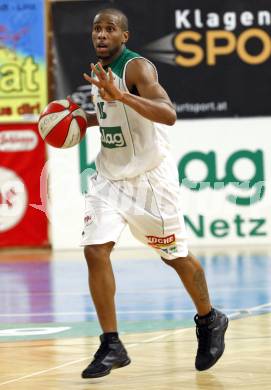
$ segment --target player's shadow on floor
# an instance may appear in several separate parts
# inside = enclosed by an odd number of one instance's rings
[[[215,375],[208,372],[197,372],[196,375],[196,384],[199,390],[200,389],[205,389],[221,390],[226,388],[224,386]]]

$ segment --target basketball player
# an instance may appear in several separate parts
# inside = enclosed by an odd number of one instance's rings
[[[93,19],[92,40],[99,62],[95,65],[91,65],[92,75],[84,74],[85,80],[92,84],[95,114],[88,114],[89,125],[99,125],[101,134],[101,149],[96,160],[97,173],[90,177],[90,190],[86,197],[85,225],[82,242],[89,272],[89,287],[103,333],[100,337],[101,344],[92,361],[82,373],[82,378],[96,378],[109,374],[111,369],[125,366],[130,363],[130,359],[118,335],[114,297],[115,293],[115,283],[110,260],[110,254],[123,229],[127,224],[135,237],[155,250],[164,262],[176,271],[195,305],[197,312],[195,318],[198,347],[195,364],[197,370],[205,370],[213,366],[224,352],[224,336],[228,323],[227,316],[212,307],[209,298],[204,272],[200,264],[188,250],[184,219],[180,209],[178,171],[170,155],[167,129],[162,125],[173,125],[176,120],[176,114],[168,95],[159,83],[155,67],[151,62],[126,48],[126,44],[129,38],[127,17],[117,9],[103,9]],[[117,202],[121,197],[125,202]]]

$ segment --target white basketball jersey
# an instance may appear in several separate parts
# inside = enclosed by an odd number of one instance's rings
[[[120,180],[137,176],[158,166],[161,162],[169,153],[170,146],[166,130],[163,125],[153,122],[143,117],[133,109],[119,101],[105,102],[99,95],[97,87],[93,85],[92,91],[93,95],[93,101],[99,123],[101,136],[101,149],[96,159],[96,166],[98,171],[107,178],[113,180]],[[122,53],[110,66],[112,70],[115,82],[119,89],[128,91],[125,80],[125,76],[127,64],[136,58],[140,58],[145,61],[149,61],[148,60],[125,48]]]

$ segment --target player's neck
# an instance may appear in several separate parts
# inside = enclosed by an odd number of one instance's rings
[[[123,43],[120,48],[112,57],[104,59],[99,59],[99,60],[102,64],[103,66],[107,66],[112,64],[115,60],[121,56],[126,47]]]

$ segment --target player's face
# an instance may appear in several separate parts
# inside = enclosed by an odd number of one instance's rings
[[[119,18],[117,15],[103,14],[99,14],[95,17],[92,32],[92,39],[93,45],[97,55],[99,59],[109,60],[113,58],[120,52],[122,44],[126,42],[128,38],[128,33],[123,31],[120,26]]]

